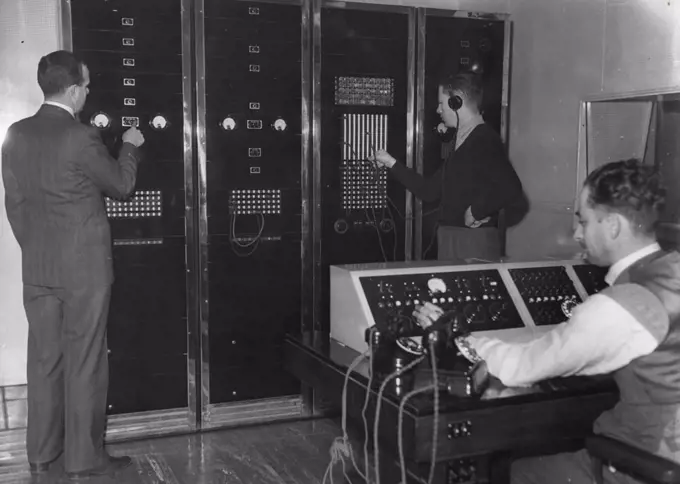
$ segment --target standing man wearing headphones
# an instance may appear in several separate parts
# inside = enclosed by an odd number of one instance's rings
[[[405,166],[384,150],[377,151],[372,159],[379,166],[388,168],[393,176],[412,193],[423,201],[440,201],[437,235],[439,260],[456,260],[473,258],[496,260],[501,257],[501,242],[498,226],[499,211],[509,206],[522,197],[521,183],[507,156],[505,147],[498,133],[485,123],[480,111],[483,97],[483,89],[478,75],[471,73],[461,73],[440,83],[438,90],[438,113],[447,129],[456,129],[455,146],[440,168],[430,177],[426,178]]]

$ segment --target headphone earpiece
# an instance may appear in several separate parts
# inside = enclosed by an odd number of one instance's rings
[[[463,105],[463,101],[461,97],[457,95],[452,95],[454,96],[450,96],[448,100],[448,104],[451,109],[455,111],[459,110],[462,106]]]

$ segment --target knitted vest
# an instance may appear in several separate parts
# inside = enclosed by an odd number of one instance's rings
[[[638,358],[613,374],[620,391],[620,402],[612,409],[602,414],[594,424],[595,433],[607,435],[667,458],[680,462],[680,253],[658,251],[636,262],[620,275],[614,284],[636,284],[645,288],[660,300],[669,316],[669,326],[661,328],[657,320],[639,320],[652,334],[663,339],[655,351],[648,355]]]

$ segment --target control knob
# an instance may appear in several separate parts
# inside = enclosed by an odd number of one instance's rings
[[[438,293],[443,293],[447,291],[447,287],[445,283],[442,279],[438,278],[430,278],[427,283],[429,289],[433,294]]]

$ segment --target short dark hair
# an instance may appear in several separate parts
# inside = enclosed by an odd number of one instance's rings
[[[37,72],[38,83],[45,96],[48,97],[61,94],[67,90],[71,85],[80,85],[84,82],[83,73],[83,62],[79,59],[71,52],[63,50],[59,50],[46,55],[41,58],[38,65],[38,74]]]
[[[473,72],[462,72],[455,75],[444,78],[439,85],[447,95],[452,96],[458,92],[462,93],[467,100],[476,106],[479,111],[482,107],[484,89],[483,88],[481,76]]]
[[[619,214],[631,221],[637,231],[646,234],[653,233],[659,218],[660,209],[665,201],[665,190],[661,183],[659,173],[653,166],[645,165],[635,158],[609,163],[599,167],[589,174],[583,185],[589,189],[588,203],[592,207]]]

